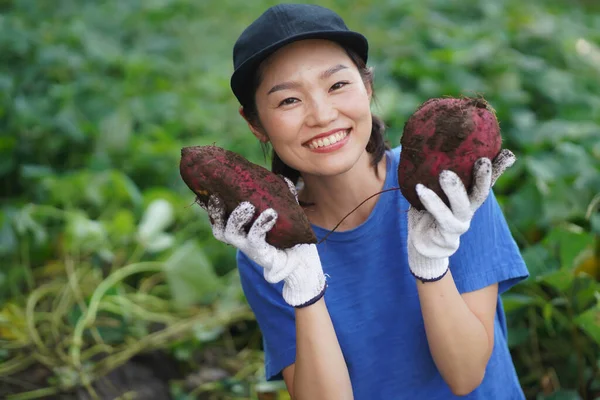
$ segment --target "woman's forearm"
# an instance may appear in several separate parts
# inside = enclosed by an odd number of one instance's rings
[[[353,395],[348,370],[328,311],[323,297],[317,302],[310,306],[296,310],[296,357],[294,373],[293,394],[294,400],[308,399],[312,400],[327,399],[352,399]]]
[[[454,393],[458,395],[463,395],[469,393],[477,387],[482,381],[487,363],[493,348],[493,330],[489,336],[482,321],[471,311],[458,291],[449,270],[446,275],[438,281],[424,283],[417,281],[418,292],[429,346],[432,356],[439,371]]]

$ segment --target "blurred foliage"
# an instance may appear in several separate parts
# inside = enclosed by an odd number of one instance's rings
[[[207,220],[178,175],[180,147],[213,143],[240,153],[252,161],[267,165],[260,147],[237,113],[237,104],[230,90],[231,50],[238,33],[274,1],[110,0],[105,2],[0,0],[0,306],[0,397],[16,400],[61,396],[65,398],[125,398],[135,383],[107,390],[102,380],[148,354],[160,354],[175,365],[166,379],[166,391],[175,399],[228,398],[285,399],[281,384],[263,382],[260,335],[239,287],[233,249],[213,240]],[[494,106],[501,124],[505,145],[517,154],[519,162],[500,179],[494,189],[533,276],[504,295],[512,351],[523,387],[530,399],[589,399],[600,398],[600,7],[593,1],[466,0],[458,3],[443,0],[356,2],[328,0],[317,3],[338,10],[350,27],[364,33],[370,39],[370,64],[375,67],[377,101],[373,108],[389,124],[388,141],[398,145],[404,121],[426,98],[481,94]]]

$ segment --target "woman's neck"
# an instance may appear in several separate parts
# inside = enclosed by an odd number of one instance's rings
[[[305,207],[305,211],[311,223],[326,229],[332,229],[349,213],[367,198],[383,189],[386,177],[386,155],[381,159],[377,166],[377,175],[371,163],[371,155],[365,151],[354,167],[345,173],[334,177],[327,177],[310,175],[303,176],[304,187],[299,196],[301,201],[314,204]],[[363,204],[344,220],[336,230],[341,231],[352,229],[365,221],[373,209],[379,197],[374,196]]]

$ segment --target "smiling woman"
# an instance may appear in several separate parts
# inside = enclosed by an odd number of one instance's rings
[[[417,184],[416,190],[426,210],[415,210],[398,190],[378,196],[361,205],[323,242],[278,250],[264,241],[278,216],[272,208],[261,212],[253,223],[255,207],[243,201],[225,221],[221,200],[212,196],[204,206],[210,215],[215,237],[238,248],[237,259],[243,289],[263,334],[267,379],[284,379],[293,399],[385,399],[406,398],[451,399],[461,395],[471,399],[524,399],[508,349],[500,294],[529,275],[491,189],[492,177],[500,176],[514,161],[512,154],[492,160],[481,158],[474,166],[474,189],[470,194],[452,171],[442,171],[439,182],[451,204],[450,208],[430,189]],[[319,240],[353,209],[374,193],[397,186],[400,148],[389,149],[384,140],[384,126],[370,111],[373,94],[373,73],[367,66],[368,45],[365,37],[348,29],[337,13],[312,5],[283,4],[269,8],[241,34],[234,48],[234,72],[230,84],[241,105],[239,112],[259,142],[273,147],[272,170],[288,179]]]
[[[372,122],[369,104],[371,92],[370,83],[365,84],[357,67],[340,45],[330,41],[314,39],[295,42],[277,51],[260,68],[261,78],[255,98],[259,121],[249,121],[250,130],[261,140],[270,142],[276,154],[295,170],[303,170],[303,180],[309,180],[314,176],[340,175],[355,166],[357,171],[363,169],[355,164],[362,157],[362,162],[368,164],[369,160],[365,149],[371,134]]]
[[[280,150],[275,148],[279,143],[277,132],[284,132],[290,128],[267,129],[264,124],[270,122],[275,125],[273,119],[269,120],[265,112],[278,116],[283,124],[298,124],[301,118],[306,118],[309,124],[321,118],[336,118],[336,114],[328,117],[326,113],[335,113],[346,112],[356,116],[353,119],[361,123],[358,127],[367,138],[366,150],[371,156],[370,162],[378,176],[378,165],[383,158],[385,150],[390,148],[384,141],[384,123],[376,116],[370,114],[369,103],[373,97],[373,70],[366,67],[366,60],[360,57],[358,48],[348,46],[344,47],[337,42],[306,39],[291,44],[278,50],[259,65],[251,79],[252,85],[239,87],[238,97],[243,104],[239,111],[249,124],[251,130],[262,143],[270,143],[274,148],[272,156],[272,170],[297,183],[300,175],[293,160],[282,162],[279,154]],[[348,125],[334,128],[324,132],[313,129],[307,133],[301,145],[313,150],[312,154],[332,152],[345,145],[348,140],[343,140],[351,134],[352,127]],[[324,98],[334,99],[338,98],[338,102],[330,105],[318,97],[320,92],[328,95]],[[259,118],[257,106],[261,105],[265,109]],[[285,73],[279,64],[284,64],[290,73]],[[322,170],[316,169],[316,174],[322,174]],[[316,86],[319,90],[312,90],[311,85]],[[294,109],[293,113],[282,113]],[[336,59],[340,60],[340,64],[335,64]],[[304,69],[309,63],[314,65]],[[235,82],[236,74],[231,81]],[[353,95],[352,99],[347,96]]]

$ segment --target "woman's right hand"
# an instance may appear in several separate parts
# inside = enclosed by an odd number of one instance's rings
[[[224,201],[215,195],[211,195],[207,204],[199,203],[208,213],[211,223],[213,235],[217,240],[236,247],[264,269],[264,277],[268,282],[273,283],[284,281],[283,295],[285,301],[291,306],[301,308],[312,304],[323,296],[326,286],[325,278],[317,249],[315,244],[300,244],[288,249],[280,250],[266,242],[266,235],[275,224],[278,216],[277,212],[270,208],[262,212],[255,221],[246,235],[244,227],[251,221],[255,213],[255,207],[248,202],[242,202],[234,209],[226,221]]]
[[[240,203],[225,221],[225,204],[218,196],[211,196],[206,204],[199,204],[209,213],[213,234],[216,239],[236,247],[264,269],[264,276],[267,281],[273,283],[284,280],[283,297],[286,303],[296,308],[295,314],[296,332],[296,358],[293,364],[286,367],[282,373],[290,395],[298,399],[338,398],[352,399],[352,388],[347,367],[328,311],[322,298],[326,287],[325,279],[317,249],[316,244],[299,244],[292,248],[280,250],[265,242],[266,235],[275,224],[277,217],[276,211],[269,208],[260,214],[251,226],[247,235],[244,228],[251,220],[255,213],[255,207],[247,202]]]

